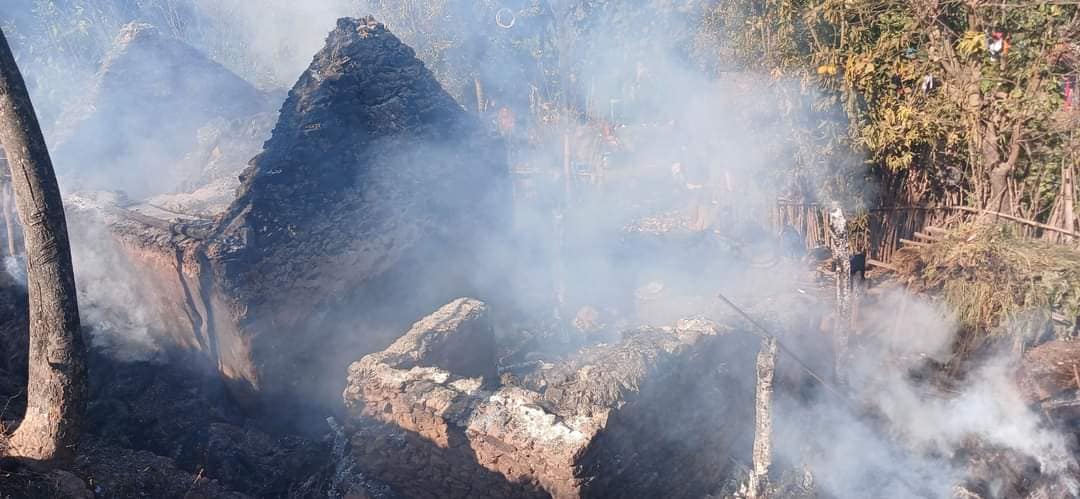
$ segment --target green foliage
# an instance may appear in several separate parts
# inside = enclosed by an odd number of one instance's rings
[[[1063,101],[1060,86],[1062,75],[1077,71],[1070,62],[1080,59],[1075,41],[1080,35],[1080,10],[1077,6],[1019,2],[1004,6],[983,2],[831,0],[727,0],[719,3],[708,26],[727,47],[731,63],[769,73],[776,79],[798,79],[805,94],[817,94],[810,113],[832,108],[841,112],[846,123],[808,146],[865,158],[870,170],[882,177],[904,179],[909,200],[929,201],[960,197],[981,207],[989,204],[991,170],[1006,163],[1017,210],[1033,217],[1046,213],[1046,180],[1058,177],[1063,159],[1076,152],[1065,147],[1071,130],[1058,124]],[[1004,33],[1009,45],[1006,55],[992,58],[986,43],[994,30]],[[963,177],[946,182],[948,168],[963,172]],[[812,171],[825,171],[805,164]]]

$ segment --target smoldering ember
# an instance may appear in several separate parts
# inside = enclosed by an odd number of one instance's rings
[[[791,0],[139,0],[13,0],[0,4],[0,254],[0,498],[578,498],[1080,498],[1080,229],[1075,176],[1080,163],[1080,7],[1074,2]]]

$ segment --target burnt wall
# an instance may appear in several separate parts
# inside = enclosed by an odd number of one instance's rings
[[[508,480],[505,475],[490,468],[490,462],[485,463],[469,443],[469,439],[464,434],[455,433],[446,445],[440,445],[424,436],[430,421],[418,421],[422,431],[407,431],[396,425],[366,420],[352,436],[352,451],[363,473],[392,484],[403,496],[420,499],[437,499],[449,497],[488,499],[515,498],[544,498],[552,496],[529,480],[515,482]]]
[[[353,439],[354,452],[371,463],[368,473],[399,488],[413,487],[439,497],[474,497],[478,492],[466,490],[443,477],[459,477],[467,483],[489,483],[500,475],[504,484],[492,485],[501,497],[530,497],[540,494],[562,497],[625,496],[647,491],[658,497],[699,497],[713,490],[734,473],[732,461],[749,455],[752,436],[754,338],[714,326],[665,329],[645,329],[627,332],[621,342],[587,348],[571,360],[528,374],[520,383],[494,386],[482,377],[466,377],[428,363],[437,357],[418,339],[429,335],[432,328],[450,324],[441,349],[455,343],[479,347],[495,339],[460,333],[461,314],[474,313],[479,321],[483,305],[473,300],[458,300],[422,320],[387,350],[366,356],[351,366],[344,400],[358,427],[378,426],[375,438],[360,431]],[[523,486],[507,494],[506,484]],[[389,438],[396,427],[401,437]]]
[[[711,337],[679,360],[680,366],[661,373],[646,384],[639,394],[609,418],[607,426],[598,434],[580,461],[580,476],[588,478],[581,497],[646,497],[697,498],[716,493],[725,480],[738,476],[737,463],[747,460],[752,452],[754,411],[753,363],[754,339],[748,335],[724,340]]]

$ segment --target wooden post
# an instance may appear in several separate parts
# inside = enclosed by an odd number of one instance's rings
[[[835,370],[836,378],[841,383],[845,381],[844,372],[848,364],[850,335],[852,321],[851,264],[850,260],[851,254],[846,226],[847,222],[842,209],[834,202],[834,208],[828,215],[830,234],[830,240],[835,268],[835,283],[836,301],[834,327],[834,340],[836,359]]]
[[[752,468],[749,479],[748,489],[748,498],[762,498],[766,496],[769,470],[771,463],[771,430],[772,426],[771,405],[777,348],[777,340],[771,336],[763,336],[756,363],[756,395],[755,418],[755,433],[753,445]]]
[[[559,320],[563,316],[562,312],[565,305],[565,269],[566,223],[570,212],[571,194],[571,180],[570,151],[569,132],[564,132],[563,139],[563,161],[564,195],[561,212],[556,217],[557,249],[555,268],[556,304],[555,318]]]
[[[1076,220],[1074,210],[1075,199],[1074,198],[1075,189],[1074,176],[1074,167],[1065,160],[1063,167],[1062,175],[1063,213],[1062,228],[1070,232],[1076,230]],[[1063,235],[1064,241],[1071,242],[1075,239],[1070,235]]]
[[[485,112],[486,108],[485,96],[483,91],[483,87],[479,77],[474,77],[474,85],[475,93],[477,101],[477,112],[481,114]]]

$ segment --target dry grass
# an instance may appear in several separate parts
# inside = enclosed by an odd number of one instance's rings
[[[897,254],[893,262],[911,289],[940,295],[955,311],[965,332],[960,345],[967,350],[986,340],[997,339],[1007,335],[1030,334],[1034,321],[1046,326],[1053,311],[1071,320],[1080,315],[1080,250],[1067,245],[1021,238],[1005,226],[975,225],[961,228],[942,241],[923,248],[903,250]],[[1012,327],[1020,324],[1026,327]]]

